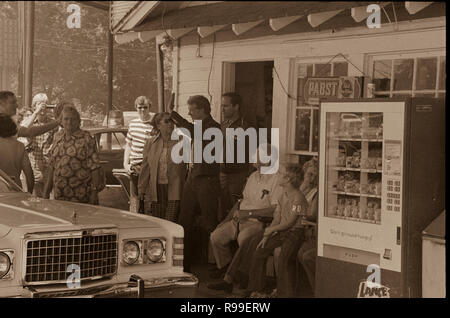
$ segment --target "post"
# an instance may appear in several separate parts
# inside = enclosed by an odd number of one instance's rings
[[[109,126],[109,118],[113,103],[113,50],[114,38],[112,33],[109,29],[108,36],[108,63],[107,67],[108,85],[108,95],[106,109],[106,126]],[[111,149],[112,145],[112,133],[106,134],[107,138],[107,149]]]
[[[29,6],[26,9],[26,16],[25,14],[26,28],[25,59],[25,73],[24,94],[25,96],[23,105],[26,107],[31,107],[32,98],[33,72],[33,63],[34,41],[34,12],[35,4],[33,0],[24,4]]]
[[[19,46],[18,59],[19,63],[18,64],[18,89],[16,95],[17,96],[19,105],[23,105],[24,97],[24,68],[25,54],[24,50],[25,36],[25,8],[24,1],[18,1],[18,48]]]
[[[109,116],[111,109],[112,111],[113,97],[113,48],[114,40],[113,35],[111,31],[109,31],[108,34],[108,63],[107,67],[108,81],[108,95],[107,100],[106,111],[107,121],[109,121]]]
[[[158,43],[158,39],[156,39],[156,52],[157,74],[157,78],[158,100],[158,112],[163,112],[165,107],[164,106],[164,67],[163,54],[161,50],[161,44]]]

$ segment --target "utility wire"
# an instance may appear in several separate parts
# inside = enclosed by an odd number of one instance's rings
[[[215,52],[215,45],[216,35],[214,32],[213,37],[212,48],[212,52],[210,68],[208,79],[208,94],[210,97],[210,103],[212,100],[212,96],[210,92],[210,80],[212,72],[214,56]]]

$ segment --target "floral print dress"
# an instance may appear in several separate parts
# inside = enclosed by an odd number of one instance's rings
[[[55,135],[55,140],[51,150],[51,165],[54,169],[53,176],[53,185],[55,199],[60,200],[87,203],[89,202],[91,189],[92,171],[100,167],[99,159],[95,139],[86,131],[80,129],[71,135],[67,135],[64,131]]]

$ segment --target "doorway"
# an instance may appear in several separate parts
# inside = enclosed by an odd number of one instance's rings
[[[225,63],[224,64],[223,93],[233,91],[239,94],[242,98],[241,113],[250,126],[257,129],[262,128],[267,128],[268,136],[268,143],[271,139],[272,117],[273,81],[272,72],[274,65],[274,61],[259,61],[257,62],[247,62]]]

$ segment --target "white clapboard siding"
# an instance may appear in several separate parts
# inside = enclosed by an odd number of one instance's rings
[[[187,116],[186,102],[189,96],[200,94],[209,98],[208,91],[208,77],[211,71],[211,76],[209,85],[212,98],[212,115],[216,120],[220,120],[220,96],[222,92],[222,63],[227,62],[266,61],[274,61],[283,85],[291,95],[295,95],[296,91],[293,79],[293,69],[290,65],[296,61],[308,62],[320,58],[325,62],[338,53],[343,53],[361,70],[368,71],[368,56],[372,54],[434,50],[439,49],[445,50],[446,43],[445,17],[411,21],[399,22],[397,31],[390,25],[384,26],[380,29],[368,32],[366,27],[350,28],[332,33],[326,30],[306,33],[261,37],[253,39],[219,42],[215,43],[214,57],[211,70],[211,61],[212,46],[210,42],[200,44],[200,53],[201,57],[197,57],[198,45],[191,44],[183,46],[183,43],[195,43],[196,39],[190,35],[186,36],[191,41],[181,40],[181,45],[178,51],[178,78],[177,89],[179,110],[183,115]],[[280,153],[284,153],[288,147],[288,136],[290,108],[294,103],[286,95],[276,76],[274,78],[273,113],[272,126],[280,129]],[[349,76],[361,76],[360,72],[356,68],[349,65]]]
[[[180,83],[183,82],[205,80],[205,73],[209,75],[209,68],[201,68],[197,69],[191,69],[183,70],[178,73],[179,79],[178,79]]]

